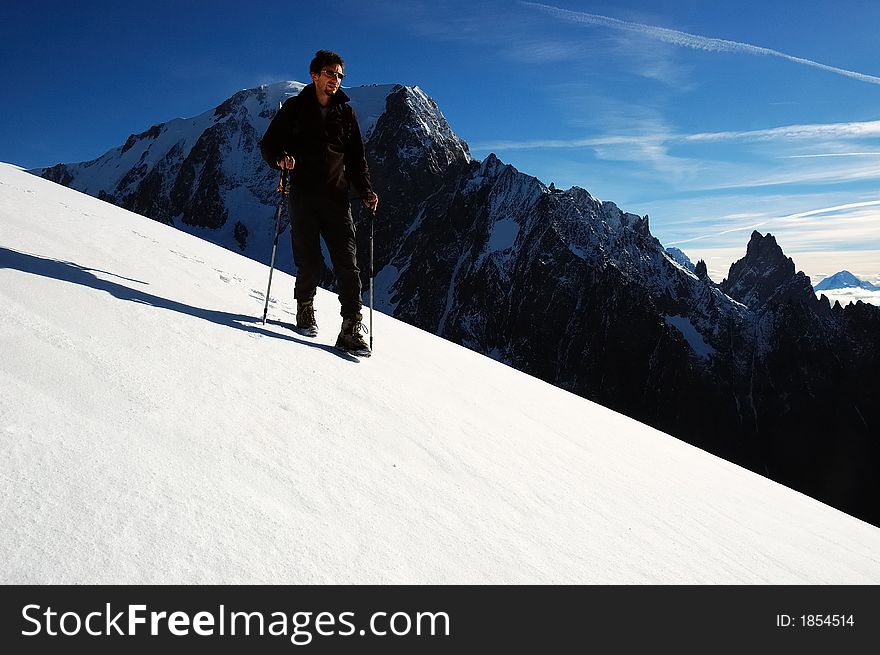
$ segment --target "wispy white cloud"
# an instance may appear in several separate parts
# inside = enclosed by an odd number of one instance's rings
[[[670,241],[665,245],[674,246],[709,239],[717,239],[726,235],[739,232],[750,232],[766,225],[768,221],[763,221],[756,223],[752,223],[723,230],[684,239]]]
[[[855,157],[876,156],[880,156],[880,151],[876,151],[872,152],[848,152],[826,153],[805,154],[797,155],[790,155],[782,156],[779,158],[788,159],[804,159],[815,158],[838,157]]]
[[[876,163],[864,165],[831,167],[825,166],[803,170],[784,171],[780,173],[772,172],[753,172],[758,168],[754,164],[750,167],[746,165],[742,166],[744,173],[737,179],[731,176],[711,184],[702,185],[691,190],[698,191],[713,191],[743,189],[753,189],[779,186],[805,184],[821,185],[862,182],[869,180],[880,179],[880,165]]]
[[[521,1],[521,5],[539,10],[566,21],[584,25],[606,27],[612,29],[635,33],[678,46],[713,52],[728,52],[753,55],[772,56],[872,84],[880,84],[880,77],[835,67],[768,48],[730,40],[702,36],[672,29],[621,20],[605,16],[568,10],[544,4]]]
[[[631,162],[637,165],[651,166],[663,172],[665,178],[674,173],[687,183],[686,190],[699,193],[802,184],[832,184],[861,182],[880,178],[879,151],[868,149],[875,147],[880,134],[880,121],[792,125],[760,130],[711,132],[692,134],[678,133],[661,121],[630,122],[634,128],[624,133],[603,134],[572,139],[501,140],[470,144],[475,152],[529,151],[590,149],[598,159]],[[778,162],[791,162],[782,167]],[[712,146],[708,151],[700,146]]]
[[[782,217],[784,219],[792,219],[803,218],[826,214],[835,214],[847,210],[866,207],[880,206],[880,200],[873,200],[845,204],[810,210],[802,211]]]
[[[667,139],[654,137],[616,136],[606,136],[593,138],[573,139],[544,139],[522,140],[504,140],[481,142],[474,142],[469,145],[472,150],[498,152],[508,150],[563,149],[595,147],[620,145],[625,146],[632,146],[652,142],[656,144],[663,142]]]
[[[814,248],[818,246],[864,239],[870,235],[872,242],[880,235],[880,228],[876,221],[878,214],[876,210],[865,210],[869,208],[880,207],[880,200],[872,200],[849,203],[828,207],[804,210],[782,216],[766,215],[763,220],[715,230],[693,237],[669,241],[666,245],[679,245],[707,240],[724,241],[723,237],[730,234],[762,228],[766,231],[783,231],[788,235],[789,245],[797,249]],[[719,227],[725,223],[725,219],[718,219]],[[822,220],[805,221],[804,219],[814,219],[822,217]],[[833,220],[833,225],[829,225],[828,220]],[[880,245],[879,241],[873,245]]]
[[[608,135],[590,138],[572,139],[538,139],[521,141],[505,140],[486,142],[470,142],[470,149],[475,154],[492,152],[517,151],[589,150],[596,159],[608,162],[635,162],[640,166],[649,167],[660,173],[667,181],[698,173],[702,165],[701,161],[669,155],[669,144],[673,141],[661,130],[637,136],[623,135]],[[632,169],[630,173],[634,180],[638,173]]]
[[[496,45],[501,54],[520,63],[526,63],[532,65],[554,64],[575,59],[582,55],[586,56],[588,52],[580,46],[550,38],[543,38],[526,33],[512,37],[498,38]],[[488,41],[484,36],[483,41]]]
[[[694,142],[700,141],[707,142],[738,140],[749,140],[753,141],[783,139],[789,140],[802,139],[826,139],[865,138],[880,137],[880,121],[865,121],[861,122],[830,123],[826,124],[804,124],[784,126],[760,130],[740,131],[727,131],[700,133],[682,136],[683,140]]]
[[[589,55],[591,44],[575,43],[570,39],[558,39],[555,34],[536,34],[532,13],[510,11],[509,0],[484,0],[480,2],[469,2],[437,0],[409,0],[403,3],[396,0],[373,0],[369,3],[353,3],[352,10],[386,24],[392,23],[429,41],[465,44],[494,52],[522,64],[544,65],[579,59]]]
[[[634,144],[650,141],[666,144],[731,141],[810,140],[827,140],[871,138],[880,137],[880,121],[866,121],[840,123],[791,125],[759,130],[709,132],[690,134],[681,134],[670,131],[645,135],[604,136],[579,139],[504,140],[472,144],[477,149],[498,151],[505,150],[548,149],[590,147],[599,145]],[[813,155],[797,155],[793,157],[880,155],[880,151],[850,153],[833,153]]]

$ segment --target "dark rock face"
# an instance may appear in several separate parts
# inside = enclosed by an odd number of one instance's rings
[[[153,125],[150,129],[138,134],[131,134],[121,149],[121,154],[123,154],[129,150],[139,141],[145,139],[154,139],[158,137],[161,132],[162,126],[160,125]]]
[[[771,234],[763,236],[755,230],[752,234],[748,244],[746,256],[732,265],[727,279],[723,280],[719,288],[732,298],[752,308],[759,309],[770,303],[788,302],[815,298],[807,278],[802,273],[796,275],[794,261],[786,256]]]
[[[772,236],[753,233],[745,257],[731,266],[730,275],[721,288],[749,303],[755,314],[756,341],[750,394],[754,408],[756,437],[760,446],[760,461],[767,476],[878,524],[878,464],[880,460],[880,412],[875,399],[880,397],[880,384],[875,373],[880,335],[880,308],[862,304],[831,308],[827,298],[816,299],[808,279],[802,272],[795,273],[792,259],[786,258]]]
[[[220,190],[227,182],[222,169],[221,145],[223,141],[223,131],[228,128],[228,123],[209,127],[202,135],[181,165],[171,193],[171,212],[180,216],[182,221],[188,225],[217,229],[224,225],[228,216]]]
[[[42,173],[42,176],[54,182],[67,186],[71,186],[74,178],[73,175],[65,164],[57,164],[57,165],[44,169]]]
[[[238,221],[235,226],[234,232],[234,236],[237,243],[238,243],[241,250],[245,250],[247,246],[248,229],[246,225]]]
[[[691,271],[695,271],[695,267],[693,263],[683,251],[674,247],[668,247],[664,250],[671,256],[673,260],[677,262],[685,268]]]
[[[650,233],[648,218],[627,213],[579,188],[551,189],[490,155],[482,163],[471,159],[466,144],[454,135],[436,104],[418,88],[396,86],[385,91],[384,104],[368,133],[367,152],[380,205],[375,227],[375,297],[377,309],[639,420],[880,526],[880,376],[876,375],[880,345],[880,308],[860,303],[842,308],[817,299],[807,279],[772,236],[753,233],[744,256],[719,286],[708,279],[704,261],[692,269],[676,261]],[[41,170],[42,175],[74,187],[98,166],[124,162],[124,174],[102,186],[84,182],[78,188],[188,230],[268,263],[277,197],[274,173],[260,160],[256,145],[277,105],[278,92],[271,86],[240,92],[200,119],[153,128],[104,160]],[[360,203],[353,203],[365,292],[368,284],[369,218]],[[164,142],[191,122],[196,134]],[[324,285],[334,284],[329,270]]]

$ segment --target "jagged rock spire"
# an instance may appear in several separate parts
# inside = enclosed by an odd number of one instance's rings
[[[727,278],[719,286],[727,295],[753,309],[757,310],[772,302],[791,301],[803,301],[808,302],[816,300],[808,278],[801,272],[796,273],[793,260],[786,256],[772,234],[761,235],[758,231],[754,231],[751,236],[745,257],[732,264]]]

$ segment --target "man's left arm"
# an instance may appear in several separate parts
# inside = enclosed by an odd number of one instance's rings
[[[354,109],[350,107],[350,127],[348,140],[345,151],[345,160],[346,175],[356,190],[366,206],[374,210],[378,203],[378,198],[372,188],[369,168],[366,160],[365,149],[362,136]]]

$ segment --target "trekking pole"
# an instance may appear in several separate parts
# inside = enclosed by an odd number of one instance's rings
[[[369,257],[370,261],[369,268],[370,281],[369,292],[369,298],[370,308],[369,321],[370,349],[372,352],[373,346],[373,290],[374,268],[374,224],[376,209],[374,206],[370,213],[370,240]]]
[[[286,169],[281,172],[278,186],[276,190],[281,196],[276,212],[274,241],[271,256],[270,271],[263,316],[262,323],[265,326],[268,309],[271,285],[277,246],[280,233],[281,217],[283,206],[285,201],[289,195],[289,171]]]

